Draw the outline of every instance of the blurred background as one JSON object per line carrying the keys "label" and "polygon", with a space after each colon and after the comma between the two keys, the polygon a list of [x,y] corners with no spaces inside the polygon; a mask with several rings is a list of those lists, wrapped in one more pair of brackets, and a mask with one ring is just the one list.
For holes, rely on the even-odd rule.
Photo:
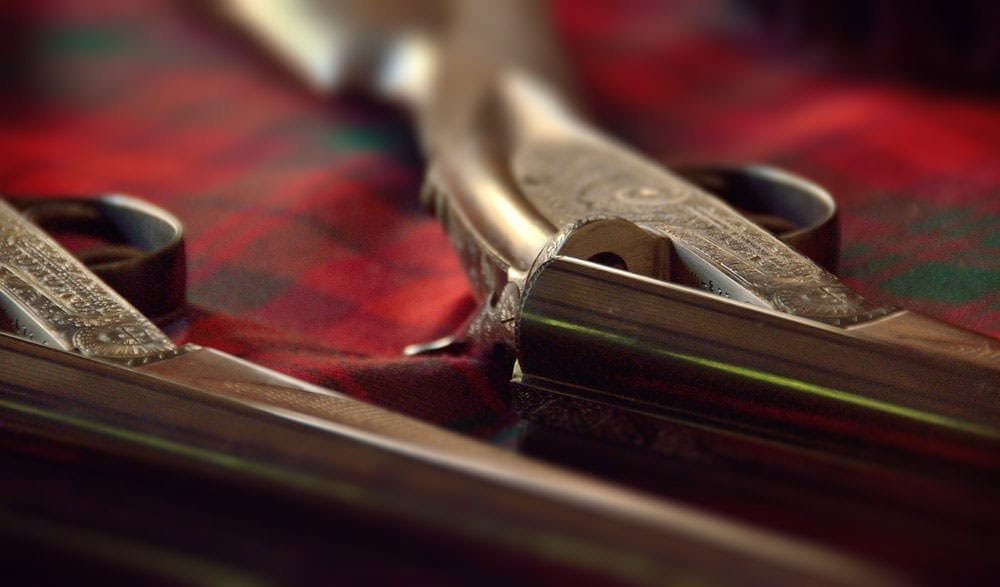
{"label": "blurred background", "polygon": [[[197,2],[158,0],[42,0],[4,3],[0,13],[0,190],[7,194],[91,194],[120,190],[148,199],[181,217],[187,232],[190,305],[184,338],[479,438],[503,442],[513,433],[506,371],[488,355],[470,353],[403,358],[403,346],[453,333],[476,308],[463,272],[439,225],[417,203],[424,166],[409,124],[400,110],[361,95],[320,97]],[[588,109],[599,125],[662,163],[763,162],[787,168],[825,186],[841,204],[842,246],[840,274],[849,285],[875,301],[906,307],[993,336],[1000,336],[1000,105],[995,98],[1000,72],[1000,3],[984,1],[882,0],[551,0],[549,12]],[[782,503],[763,503],[755,518],[781,520]],[[926,552],[913,555],[914,564],[947,564]],[[5,500],[31,495],[22,491],[6,488]]]}

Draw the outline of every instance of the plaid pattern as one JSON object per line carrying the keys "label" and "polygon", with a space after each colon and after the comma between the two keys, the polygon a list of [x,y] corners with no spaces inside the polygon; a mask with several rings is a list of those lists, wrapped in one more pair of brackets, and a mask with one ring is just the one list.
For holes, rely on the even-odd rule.
{"label": "plaid pattern", "polygon": [[[509,423],[504,373],[486,356],[402,358],[402,346],[451,333],[475,307],[463,274],[441,230],[416,204],[422,166],[404,119],[395,111],[355,98],[323,99],[309,94],[237,36],[227,34],[188,3],[50,0],[6,7],[0,93],[0,190],[10,194],[127,191],[174,211],[186,224],[192,310],[187,338],[417,417],[481,436],[494,435]],[[784,166],[828,186],[841,202],[845,246],[841,271],[849,284],[873,299],[907,307],[995,336],[1000,335],[1000,108],[984,98],[839,73],[811,53],[781,54],[747,31],[726,7],[714,2],[558,1],[553,4],[559,27],[598,121],[661,161],[761,161]]]}

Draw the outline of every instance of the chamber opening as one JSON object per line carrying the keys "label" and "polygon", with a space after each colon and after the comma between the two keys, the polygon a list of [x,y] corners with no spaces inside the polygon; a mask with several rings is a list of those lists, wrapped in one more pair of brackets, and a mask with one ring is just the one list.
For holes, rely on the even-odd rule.
{"label": "chamber opening", "polygon": [[618,269],[624,270],[628,270],[627,264],[621,256],[609,251],[604,251],[588,257],[588,261]]}

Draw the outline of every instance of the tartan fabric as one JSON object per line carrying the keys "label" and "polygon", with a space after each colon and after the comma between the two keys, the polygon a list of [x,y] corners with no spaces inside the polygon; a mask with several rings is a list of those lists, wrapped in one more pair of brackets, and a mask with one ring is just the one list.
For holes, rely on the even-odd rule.
{"label": "tartan fabric", "polygon": [[[398,112],[358,97],[326,99],[312,95],[253,49],[188,3],[48,0],[5,7],[0,114],[0,191],[11,194],[127,192],[172,210],[186,225],[189,269],[190,324],[185,337],[360,398],[471,434],[493,436],[511,422],[506,399],[506,374],[488,357],[476,355],[402,358],[403,346],[451,333],[475,308],[461,269],[438,225],[416,204],[423,166],[405,121]],[[745,27],[739,15],[717,2],[556,1],[552,7],[573,66],[601,124],[662,162],[757,161],[783,166],[826,185],[841,202],[843,234],[842,274],[848,283],[872,299],[899,305],[1000,337],[1000,107],[986,97],[853,74],[832,66],[822,51],[781,52]]]}

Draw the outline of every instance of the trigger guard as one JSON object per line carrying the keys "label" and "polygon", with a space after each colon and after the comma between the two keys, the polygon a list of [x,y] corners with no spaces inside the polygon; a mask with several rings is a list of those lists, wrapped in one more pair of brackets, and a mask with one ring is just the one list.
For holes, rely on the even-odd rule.
{"label": "trigger guard", "polygon": [[671,171],[721,199],[755,222],[772,232],[776,237],[832,273],[836,273],[839,256],[839,225],[836,203],[832,195],[815,183],[779,168],[765,165],[682,165],[670,167]]}
{"label": "trigger guard", "polygon": [[97,237],[106,243],[90,249],[71,252],[95,274],[153,322],[162,326],[175,320],[183,314],[186,303],[186,263],[182,225],[178,219],[164,210],[134,197],[120,194],[102,194],[93,196],[5,196],[6,200],[22,213],[24,217],[51,233],[68,232]]}

